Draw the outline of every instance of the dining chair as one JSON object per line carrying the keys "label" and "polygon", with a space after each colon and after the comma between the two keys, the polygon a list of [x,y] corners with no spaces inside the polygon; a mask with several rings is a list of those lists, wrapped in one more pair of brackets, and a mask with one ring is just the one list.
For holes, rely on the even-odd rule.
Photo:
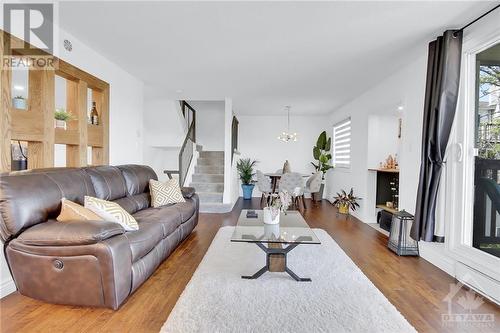
{"label": "dining chair", "polygon": [[290,164],[288,160],[286,160],[283,166],[282,171],[283,174],[292,172]]}
{"label": "dining chair", "polygon": [[281,178],[279,186],[279,191],[285,191],[289,193],[292,197],[293,201],[297,208],[299,207],[299,197],[302,201],[303,209],[306,209],[304,197],[304,184],[302,174],[294,172],[289,173],[285,173]]}
{"label": "dining chair", "polygon": [[312,194],[311,195],[313,203],[315,200],[314,195],[319,193],[321,187],[322,179],[322,173],[323,172],[319,171],[312,175],[307,179],[305,188],[304,192]]}
{"label": "dining chair", "polygon": [[257,179],[257,186],[259,190],[262,194],[260,202],[260,203],[262,207],[262,202],[266,195],[272,194],[272,190],[271,179],[272,178],[265,176],[263,172],[259,170],[256,171]]}

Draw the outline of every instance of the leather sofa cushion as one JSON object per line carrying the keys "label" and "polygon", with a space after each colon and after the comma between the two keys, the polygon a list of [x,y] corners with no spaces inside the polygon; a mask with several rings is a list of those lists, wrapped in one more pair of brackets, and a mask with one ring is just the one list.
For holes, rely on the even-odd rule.
{"label": "leather sofa cushion", "polygon": [[162,236],[166,237],[172,233],[181,223],[181,216],[179,212],[175,207],[175,205],[168,206],[164,206],[159,208],[150,208],[143,210],[139,211],[132,216],[138,221],[140,226],[147,224],[159,224],[162,228]]}
{"label": "leather sofa cushion", "polygon": [[131,195],[126,197],[115,200],[113,200],[129,213],[132,214],[140,210],[147,209],[150,205],[150,193],[143,193],[141,194]]}
{"label": "leather sofa cushion", "polygon": [[126,232],[125,236],[128,238],[132,255],[132,262],[134,262],[145,256],[148,253],[163,239],[163,233],[161,224],[151,223],[139,223],[139,230]]}
{"label": "leather sofa cushion", "polygon": [[186,199],[186,202],[180,203],[175,204],[173,207],[175,207],[178,211],[181,216],[182,223],[186,222],[187,221],[192,217],[195,212],[196,208],[196,204],[192,198],[190,199]]}
{"label": "leather sofa cushion", "polygon": [[133,196],[131,195],[141,194],[147,192],[149,193],[149,179],[157,180],[157,175],[151,167],[142,165],[123,165],[118,167],[121,171],[125,180],[128,195]]}
{"label": "leather sofa cushion", "polygon": [[93,185],[89,176],[83,169],[69,168],[54,168],[43,170],[37,170],[26,172],[16,172],[8,174],[2,174],[0,178],[0,235],[4,241],[11,236],[15,236],[23,229],[56,217],[60,212],[62,197],[82,205],[85,195],[95,196]]}
{"label": "leather sofa cushion", "polygon": [[125,231],[119,224],[105,221],[69,221],[64,223],[53,220],[50,220],[45,223],[41,223],[26,230],[16,239],[25,245],[46,246],[62,246],[83,245],[94,244],[117,235],[123,234]]}
{"label": "leather sofa cushion", "polygon": [[117,167],[113,166],[98,166],[96,167],[90,167],[85,169],[90,176],[93,185],[95,190],[95,196],[100,199],[107,200],[114,200],[125,197],[127,193],[126,185],[125,180],[121,172]]}

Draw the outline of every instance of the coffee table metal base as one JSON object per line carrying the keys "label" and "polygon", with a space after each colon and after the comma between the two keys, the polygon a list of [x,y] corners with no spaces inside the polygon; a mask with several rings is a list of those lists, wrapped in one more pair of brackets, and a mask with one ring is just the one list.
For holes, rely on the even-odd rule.
{"label": "coffee table metal base", "polygon": [[[295,280],[301,282],[309,282],[312,280],[309,278],[302,278],[295,274],[287,265],[287,254],[292,250],[299,244],[291,244],[285,248],[275,247],[267,247],[260,243],[255,243],[258,247],[262,249],[266,254],[266,265],[254,274],[250,276],[242,276],[243,279],[257,279],[267,271],[274,272],[286,272]],[[280,266],[282,268],[275,268]]]}

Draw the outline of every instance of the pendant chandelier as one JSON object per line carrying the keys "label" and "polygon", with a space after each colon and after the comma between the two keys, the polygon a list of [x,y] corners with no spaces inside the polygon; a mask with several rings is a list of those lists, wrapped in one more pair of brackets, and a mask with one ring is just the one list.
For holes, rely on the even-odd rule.
{"label": "pendant chandelier", "polygon": [[286,106],[285,108],[287,111],[287,131],[282,132],[278,137],[278,139],[284,142],[297,141],[297,133],[291,133],[290,130],[290,106]]}

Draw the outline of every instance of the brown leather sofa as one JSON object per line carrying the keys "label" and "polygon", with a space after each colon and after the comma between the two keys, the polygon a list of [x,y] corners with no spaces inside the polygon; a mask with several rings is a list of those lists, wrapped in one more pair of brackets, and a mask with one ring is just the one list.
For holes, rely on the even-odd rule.
{"label": "brown leather sofa", "polygon": [[[186,202],[157,208],[150,208],[149,179],[158,179],[151,167],[136,165],[78,168],[58,168],[0,175],[0,235],[5,243],[5,253],[15,282],[20,293],[33,298],[53,303],[75,305],[108,307],[116,310],[131,293],[135,291],[191,232],[198,223],[199,199],[192,188],[182,188]],[[62,196],[82,205],[85,194],[116,202],[135,217],[139,225],[139,231],[126,232],[118,223],[100,221],[83,221],[59,222],[55,220],[60,211]]]}

